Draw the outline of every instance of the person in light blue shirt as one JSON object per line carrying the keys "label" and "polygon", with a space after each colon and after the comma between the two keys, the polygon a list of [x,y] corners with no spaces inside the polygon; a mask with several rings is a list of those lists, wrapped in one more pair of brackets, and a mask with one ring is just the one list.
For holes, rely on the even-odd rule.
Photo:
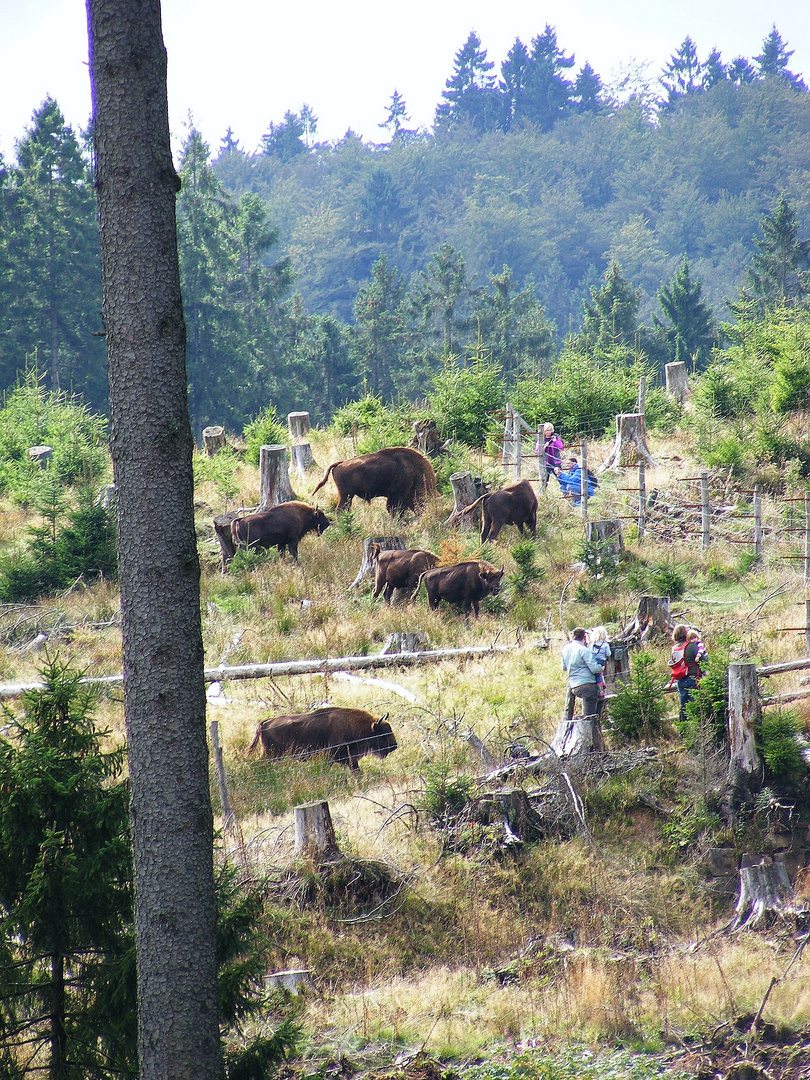
{"label": "person in light blue shirt", "polygon": [[562,667],[568,674],[568,691],[563,720],[570,721],[573,717],[574,702],[577,698],[581,701],[583,717],[598,715],[599,686],[597,678],[604,665],[604,660],[596,659],[586,642],[586,630],[582,628],[575,628],[572,633],[572,638],[563,648],[561,655]]}

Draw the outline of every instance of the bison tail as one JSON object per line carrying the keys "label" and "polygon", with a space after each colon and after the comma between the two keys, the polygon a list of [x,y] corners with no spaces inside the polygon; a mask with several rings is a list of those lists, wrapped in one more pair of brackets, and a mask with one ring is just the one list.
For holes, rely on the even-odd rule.
{"label": "bison tail", "polygon": [[326,484],[333,469],[338,465],[342,463],[340,460],[329,465],[322,479],[313,491],[312,496]]}
{"label": "bison tail", "polygon": [[426,570],[421,573],[419,577],[415,588],[412,594],[409,598],[411,602],[417,599],[422,586],[423,579],[428,571]]}
{"label": "bison tail", "polygon": [[469,513],[481,504],[487,498],[489,493],[485,493],[474,501],[474,502],[465,507],[460,511],[458,516],[462,516]]}
{"label": "bison tail", "polygon": [[261,737],[262,727],[262,722],[257,727],[253,740],[246,750],[246,755],[251,755],[258,745]]}

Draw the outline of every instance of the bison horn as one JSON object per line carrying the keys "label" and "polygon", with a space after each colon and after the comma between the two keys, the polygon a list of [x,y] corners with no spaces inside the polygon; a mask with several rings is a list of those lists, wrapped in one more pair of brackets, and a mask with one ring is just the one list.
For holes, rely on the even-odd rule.
{"label": "bison horn", "polygon": [[376,728],[383,723],[388,719],[389,714],[390,713],[386,712],[374,723],[373,728]]}

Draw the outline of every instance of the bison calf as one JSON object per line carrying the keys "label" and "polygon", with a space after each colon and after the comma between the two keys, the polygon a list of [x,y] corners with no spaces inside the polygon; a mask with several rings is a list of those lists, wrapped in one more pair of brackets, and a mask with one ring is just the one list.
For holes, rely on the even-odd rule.
{"label": "bison calf", "polygon": [[453,566],[433,568],[422,575],[430,608],[437,609],[441,600],[451,603],[461,605],[466,616],[472,608],[478,618],[480,600],[489,595],[495,595],[499,593],[504,570],[499,570],[484,561],[476,560],[459,563]]}
{"label": "bison calf", "polygon": [[296,501],[291,501],[262,512],[235,519],[230,526],[234,547],[263,548],[277,547],[282,556],[286,548],[294,559],[298,559],[298,545],[305,534],[312,532],[320,535],[332,524],[321,509]]}
{"label": "bison calf", "polygon": [[464,510],[465,515],[480,504],[482,508],[482,542],[496,539],[505,525],[516,525],[523,536],[524,525],[528,528],[532,536],[536,539],[538,500],[529,481],[521,480],[495,492],[487,493],[482,496]]}
{"label": "bison calf", "polygon": [[253,740],[247,752],[251,753],[261,742],[264,755],[270,759],[290,754],[306,757],[323,752],[331,760],[348,766],[353,770],[359,770],[358,759],[368,754],[383,758],[397,749],[397,741],[387,720],[388,713],[377,719],[364,710],[337,707],[326,707],[308,713],[266,719],[260,722]]}
{"label": "bison calf", "polygon": [[381,550],[379,544],[373,544],[369,550],[370,557],[375,561],[375,584],[374,597],[377,598],[381,592],[386,603],[390,604],[395,589],[413,590],[424,572],[435,567],[438,561],[438,556],[431,552],[423,549],[395,550]]}

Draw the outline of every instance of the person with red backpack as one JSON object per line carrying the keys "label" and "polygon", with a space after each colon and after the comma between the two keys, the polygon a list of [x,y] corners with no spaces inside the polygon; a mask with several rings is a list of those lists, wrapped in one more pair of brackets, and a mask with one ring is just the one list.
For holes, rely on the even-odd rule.
{"label": "person with red backpack", "polygon": [[702,650],[702,644],[699,639],[688,640],[688,631],[685,625],[679,624],[674,627],[672,635],[673,644],[669,663],[672,679],[676,685],[680,696],[679,720],[682,722],[686,720],[685,707],[702,674],[698,660],[699,654]]}

